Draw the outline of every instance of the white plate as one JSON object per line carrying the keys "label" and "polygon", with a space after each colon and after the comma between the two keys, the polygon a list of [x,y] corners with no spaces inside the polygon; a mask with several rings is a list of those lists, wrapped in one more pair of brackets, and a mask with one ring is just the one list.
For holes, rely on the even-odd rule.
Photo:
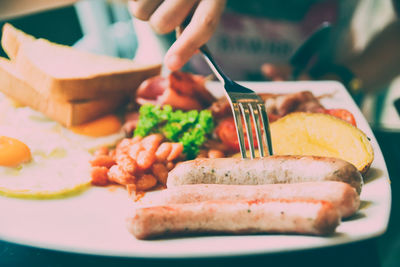
{"label": "white plate", "polygon": [[[64,199],[52,200],[28,200],[0,197],[0,239],[21,244],[56,250],[98,255],[153,258],[173,258],[206,257],[273,253],[285,251],[291,251],[330,246],[358,241],[378,236],[385,232],[389,217],[391,201],[391,194],[387,169],[380,149],[367,122],[347,92],[341,84],[334,82],[297,82],[267,83],[243,83],[247,86],[261,92],[285,93],[303,90],[310,90],[317,96],[330,93],[333,97],[325,97],[321,101],[326,108],[346,108],[354,114],[359,128],[363,130],[371,140],[375,154],[375,158],[367,177],[361,194],[362,206],[359,212],[351,219],[342,222],[333,236],[329,237],[321,237],[290,235],[251,235],[229,236],[223,235],[191,237],[149,241],[138,241],[126,230],[125,219],[130,210],[132,203],[123,189],[112,190],[108,188],[92,188],[78,196]],[[214,92],[222,92],[220,84],[211,82],[208,87]]]}

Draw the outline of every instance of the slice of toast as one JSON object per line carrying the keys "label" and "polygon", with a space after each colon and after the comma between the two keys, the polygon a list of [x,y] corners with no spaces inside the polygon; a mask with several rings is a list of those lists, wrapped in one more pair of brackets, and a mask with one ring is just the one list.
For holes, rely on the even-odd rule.
{"label": "slice of toast", "polygon": [[114,111],[119,107],[127,100],[126,96],[119,94],[106,98],[101,98],[89,101],[73,102],[69,102],[51,98],[43,95],[33,88],[26,81],[18,72],[15,65],[5,58],[0,58],[0,91],[4,93],[7,96],[22,104],[30,107],[41,112],[49,117],[65,126],[71,126],[84,123]]}
{"label": "slice of toast", "polygon": [[159,74],[161,70],[161,64],[157,64],[145,65],[136,63],[132,60],[122,59],[83,52],[68,46],[56,44],[43,39],[36,39],[16,29],[9,24],[5,24],[3,31],[2,44],[4,49],[12,60],[15,61],[17,69],[28,83],[43,95],[67,101],[86,100],[100,98],[119,93],[123,94],[128,93],[133,94],[136,89],[142,81],[148,78]]}
{"label": "slice of toast", "polygon": [[3,27],[3,32],[1,40],[1,43],[2,47],[7,55],[11,60],[15,59],[18,53],[19,48],[21,43],[27,43],[35,40],[36,39],[32,36],[27,34],[15,28],[11,25],[7,23],[5,23]]}

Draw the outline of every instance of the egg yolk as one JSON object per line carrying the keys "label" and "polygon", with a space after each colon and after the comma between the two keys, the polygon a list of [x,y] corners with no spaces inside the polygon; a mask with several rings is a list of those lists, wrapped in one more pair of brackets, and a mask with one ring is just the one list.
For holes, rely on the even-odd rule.
{"label": "egg yolk", "polygon": [[78,134],[94,137],[106,136],[117,132],[122,128],[121,123],[118,117],[114,115],[108,115],[103,117],[102,117],[93,121],[83,124],[71,127],[70,129],[74,132]]}
{"label": "egg yolk", "polygon": [[22,142],[16,139],[9,137],[4,136],[0,136],[0,166],[5,166],[9,167],[16,166],[21,163],[28,162],[31,158],[31,154],[30,150],[28,146]]}

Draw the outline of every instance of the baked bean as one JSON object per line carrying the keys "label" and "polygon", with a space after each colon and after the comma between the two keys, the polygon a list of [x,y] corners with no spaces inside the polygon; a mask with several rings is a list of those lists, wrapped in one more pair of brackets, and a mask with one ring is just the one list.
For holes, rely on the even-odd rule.
{"label": "baked bean", "polygon": [[175,166],[175,163],[171,161],[170,161],[165,164],[167,165],[165,165],[168,171],[172,170]]}
{"label": "baked bean", "polygon": [[116,149],[113,150],[112,149],[109,153],[109,157],[110,155],[115,161],[116,153]]}
{"label": "baked bean", "polygon": [[200,150],[196,158],[207,158],[208,156],[208,151],[204,150]]}
{"label": "baked bean", "polygon": [[210,149],[208,152],[208,158],[221,158],[225,157],[225,155],[221,150],[215,149]]}
{"label": "baked bean", "polygon": [[157,184],[157,180],[153,175],[149,174],[146,174],[138,178],[135,184],[136,184],[136,189],[141,191],[145,191],[150,189],[156,185]]}
{"label": "baked bean", "polygon": [[127,158],[127,153],[125,151],[121,150],[116,150],[114,155],[114,159],[116,162],[117,163],[124,159],[126,156]]}
{"label": "baked bean", "polygon": [[117,154],[118,153],[124,153],[128,152],[129,148],[132,144],[132,139],[130,138],[125,138],[121,140],[116,147]]}
{"label": "baked bean", "polygon": [[99,148],[94,152],[94,156],[96,157],[102,155],[107,155],[109,154],[109,150],[108,147],[104,146],[103,146]]}
{"label": "baked bean", "polygon": [[141,142],[142,146],[148,151],[155,153],[155,152],[164,138],[163,135],[159,134],[151,134],[151,135],[144,137]]}
{"label": "baked bean", "polygon": [[162,142],[158,148],[155,153],[157,161],[158,162],[162,162],[166,161],[166,160],[172,149],[172,143],[168,142]]}
{"label": "baked bean", "polygon": [[[138,191],[143,193],[159,184],[166,185],[168,172],[174,168],[176,164],[175,162],[180,160],[183,156],[183,147],[182,143],[162,142],[164,138],[161,134],[153,134],[146,137],[125,138],[120,141],[114,150],[109,151],[106,147],[99,149],[94,158],[91,162],[92,166],[92,183],[96,185],[105,185],[110,182],[114,182],[125,186],[130,193]],[[207,151],[202,152],[207,154]]]}
{"label": "baked bean", "polygon": [[135,177],[127,172],[119,165],[113,165],[108,171],[108,177],[110,181],[123,185],[130,184],[135,182]]}
{"label": "baked bean", "polygon": [[130,174],[134,175],[138,167],[136,161],[132,159],[129,155],[125,155],[125,157],[121,157],[116,161],[119,166],[121,166],[122,169]]}
{"label": "baked bean", "polygon": [[139,153],[144,150],[143,146],[142,146],[141,142],[140,142],[133,144],[129,149],[128,153],[131,158],[136,160],[138,156]]}
{"label": "baked bean", "polygon": [[124,158],[128,155],[127,150],[126,148],[122,149],[116,149],[114,150],[115,154],[114,152],[114,157],[113,157],[117,164]]}
{"label": "baked bean", "polygon": [[151,165],[155,162],[156,158],[155,153],[151,151],[143,150],[141,151],[140,151],[136,159],[137,165],[140,169],[145,170],[151,167]]}
{"label": "baked bean", "polygon": [[168,175],[168,170],[164,164],[160,163],[156,163],[152,165],[152,172],[157,179],[161,184],[166,185],[166,183]]}
{"label": "baked bean", "polygon": [[107,185],[109,180],[108,177],[108,168],[103,166],[94,166],[91,170],[91,182],[93,185],[102,186]]}
{"label": "baked bean", "polygon": [[171,151],[167,158],[167,161],[172,161],[179,157],[183,151],[183,147],[182,143],[172,143],[172,146]]}
{"label": "baked bean", "polygon": [[142,139],[144,139],[140,136],[136,136],[132,138],[131,144],[135,144],[136,143],[141,142]]}
{"label": "baked bean", "polygon": [[117,163],[115,161],[111,156],[107,155],[105,155],[101,154],[97,156],[92,160],[90,162],[91,166],[99,166],[109,168]]}

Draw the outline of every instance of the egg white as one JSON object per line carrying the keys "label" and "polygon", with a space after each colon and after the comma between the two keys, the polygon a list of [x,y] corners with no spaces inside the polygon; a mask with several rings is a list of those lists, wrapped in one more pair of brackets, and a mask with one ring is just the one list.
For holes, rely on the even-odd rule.
{"label": "egg white", "polygon": [[77,134],[39,112],[27,107],[23,107],[16,105],[9,99],[0,93],[0,134],[17,139],[26,144],[31,149],[32,161],[13,167],[0,166],[0,194],[5,196],[36,198],[47,198],[62,197],[79,192],[89,187],[91,180],[91,167],[89,162],[92,157],[91,152],[102,146],[113,146],[126,135],[122,130],[117,133],[101,137],[93,137]]}
{"label": "egg white", "polygon": [[51,198],[64,196],[79,192],[89,187],[91,179],[90,171],[91,167],[89,162],[91,158],[91,154],[83,148],[65,138],[61,133],[62,126],[58,123],[48,118],[43,114],[28,107],[19,107],[14,105],[10,100],[0,93],[0,136],[2,135],[14,138],[26,144],[29,148],[31,152],[32,158],[30,162],[20,164],[14,167],[10,167],[0,166],[0,194],[8,196],[18,197],[41,198]]}
{"label": "egg white", "polygon": [[61,130],[61,134],[67,139],[75,144],[92,153],[101,147],[112,147],[116,145],[118,141],[125,137],[125,133],[121,130],[119,132],[106,136],[94,137],[83,135],[76,133],[69,129],[63,127]]}
{"label": "egg white", "polygon": [[28,107],[15,107],[10,99],[6,98],[3,94],[0,93],[0,125],[6,125],[12,128],[18,129],[22,126],[24,131],[40,132],[44,130],[56,133],[63,136],[66,139],[85,150],[89,152],[93,152],[97,149],[104,146],[107,147],[113,147],[117,142],[125,137],[125,133],[122,129],[116,133],[105,136],[98,137],[94,137],[78,134],[56,122],[52,120],[40,112],[39,112]]}
{"label": "egg white", "polygon": [[0,127],[0,135],[12,137],[17,139],[25,143],[31,149],[32,160],[14,167],[8,167],[0,166],[0,194],[9,196],[24,197],[46,198],[66,195],[80,191],[87,187],[90,183],[90,166],[89,162],[91,155],[87,151],[75,146],[63,138],[58,134],[48,130],[35,131],[33,132],[28,130],[22,131],[13,127]]}

